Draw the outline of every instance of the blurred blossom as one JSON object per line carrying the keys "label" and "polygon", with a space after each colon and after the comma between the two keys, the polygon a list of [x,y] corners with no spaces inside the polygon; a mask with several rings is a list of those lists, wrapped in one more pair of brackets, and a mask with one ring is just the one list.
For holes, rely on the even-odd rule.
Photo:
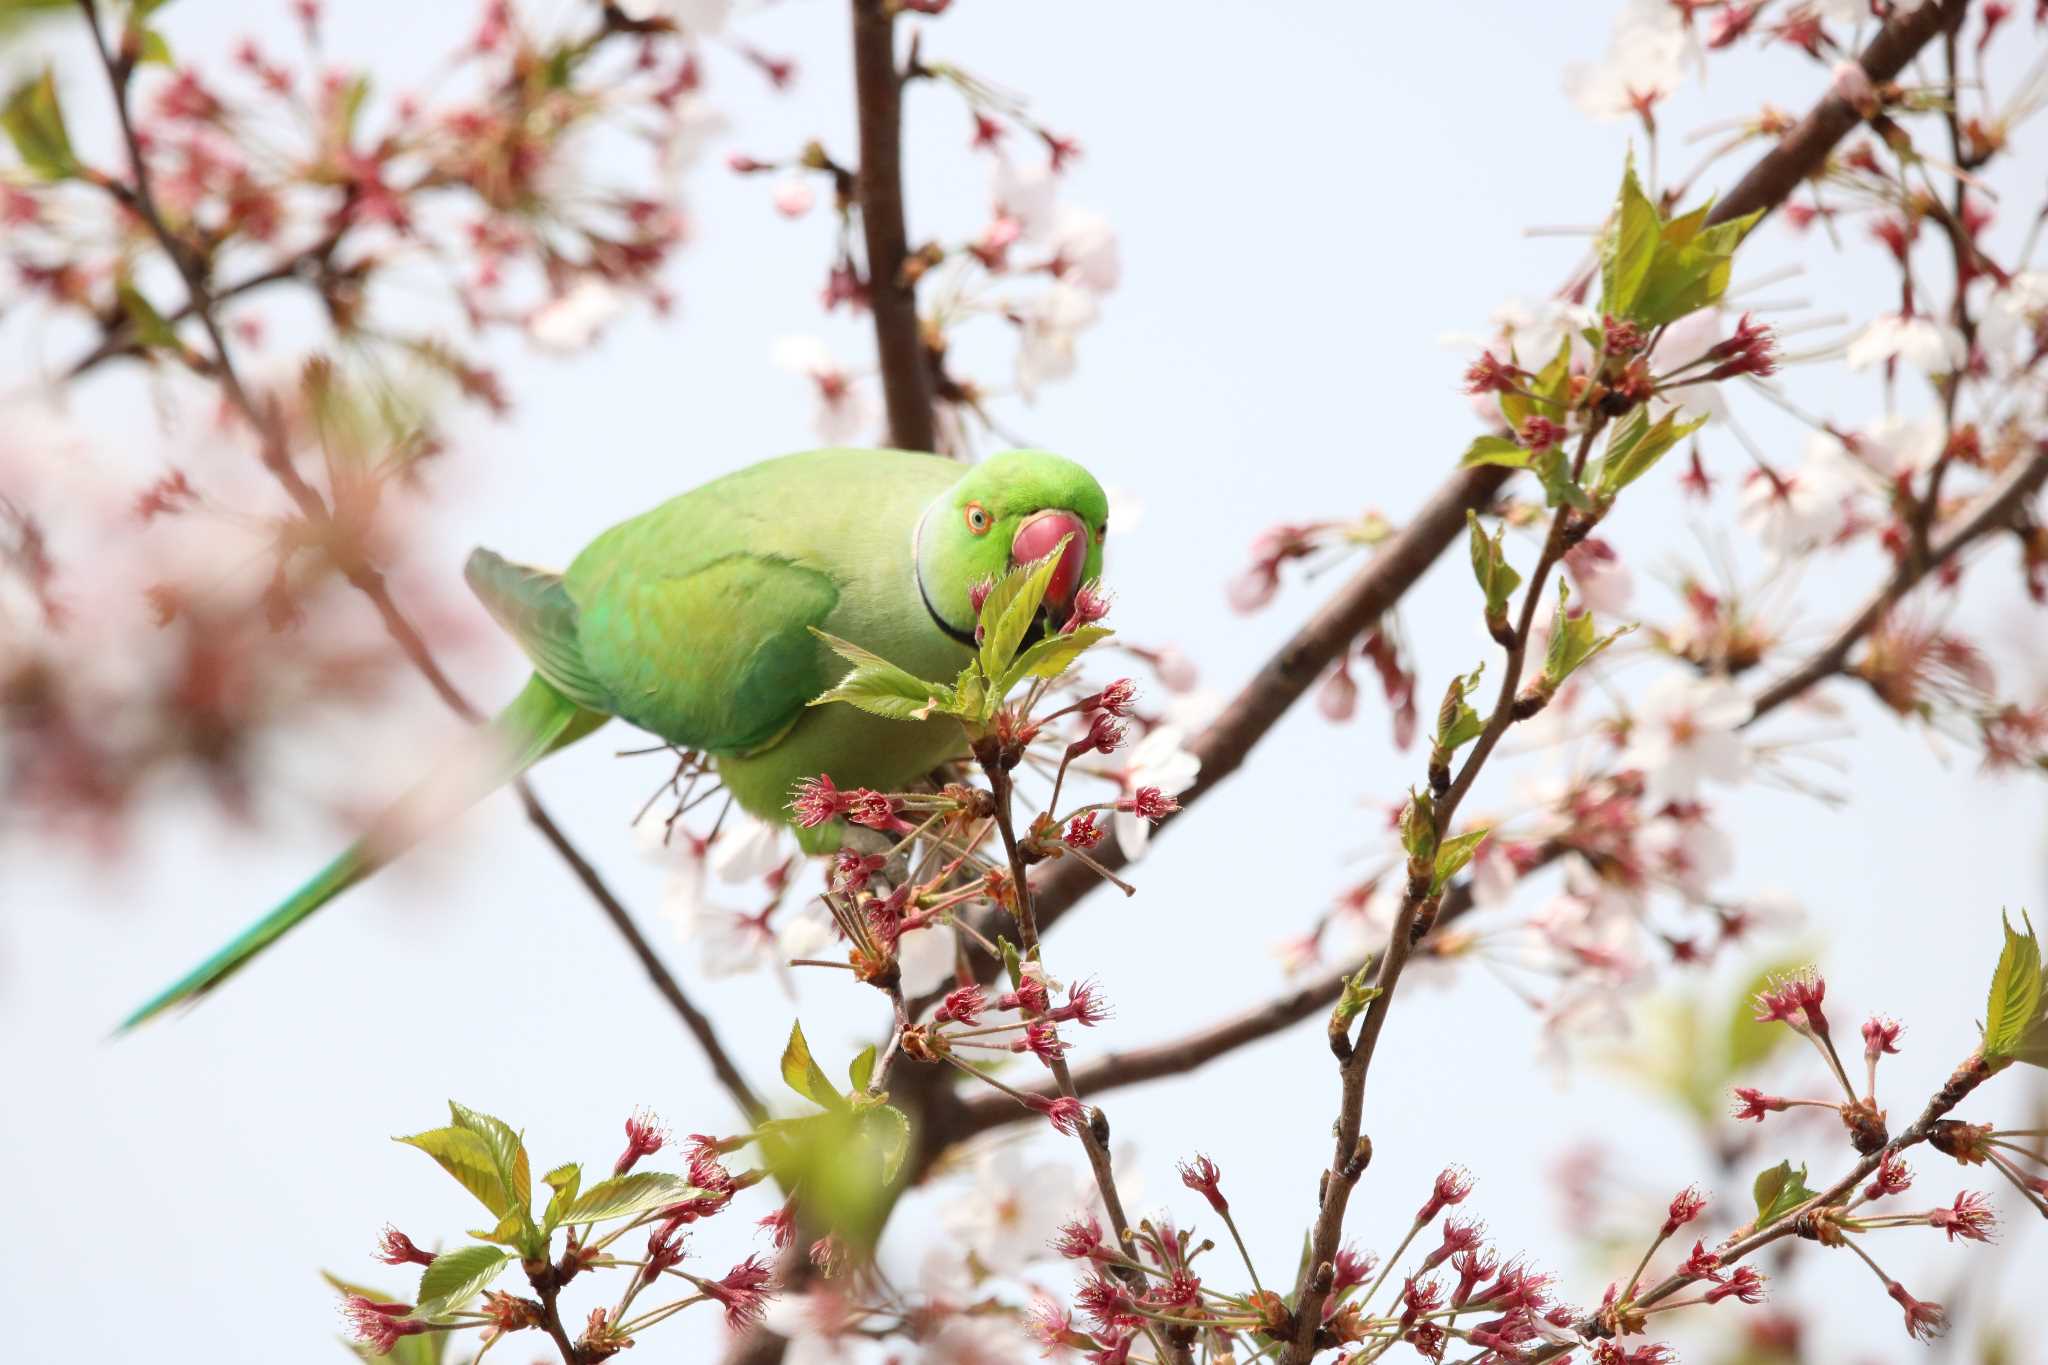
{"label": "blurred blossom", "polygon": [[1659,804],[1668,800],[1693,801],[1704,781],[1738,784],[1748,772],[1749,755],[1738,729],[1750,716],[1751,704],[1739,688],[1722,679],[1667,672],[1648,688],[1631,712],[1628,747],[1619,761],[1643,772],[1646,800]]}
{"label": "blurred blossom", "polygon": [[1960,332],[1950,326],[1925,317],[1890,314],[1874,319],[1848,343],[1845,359],[1852,369],[1862,369],[1895,361],[1928,375],[1954,373],[1967,361],[1968,348]]}
{"label": "blurred blossom", "polygon": [[619,292],[597,275],[583,275],[564,291],[532,313],[527,320],[527,333],[532,341],[545,349],[560,352],[574,352],[588,345],[625,310],[625,300]]}

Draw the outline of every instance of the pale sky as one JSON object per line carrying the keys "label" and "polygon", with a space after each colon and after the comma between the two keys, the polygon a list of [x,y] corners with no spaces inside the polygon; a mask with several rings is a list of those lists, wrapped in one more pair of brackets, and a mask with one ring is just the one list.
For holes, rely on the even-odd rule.
{"label": "pale sky", "polygon": [[[437,1124],[448,1096],[525,1128],[542,1167],[612,1158],[636,1105],[657,1108],[679,1131],[731,1131],[736,1117],[699,1056],[568,875],[500,797],[459,830],[321,916],[202,1008],[119,1043],[104,1041],[112,1021],[301,881],[341,834],[307,795],[343,791],[364,802],[404,784],[457,731],[420,686],[383,715],[305,735],[276,756],[257,825],[234,829],[191,791],[167,790],[117,861],[39,842],[0,823],[0,1161],[17,1174],[0,1278],[80,1359],[226,1362],[341,1358],[323,1269],[398,1289],[369,1252],[388,1219],[418,1238],[454,1239],[474,1219],[466,1197],[419,1155],[385,1140]],[[1475,428],[1442,334],[1479,331],[1506,297],[1542,298],[1583,245],[1527,236],[1526,225],[1593,224],[1609,200],[1628,129],[1571,107],[1559,82],[1605,46],[1610,6],[961,4],[929,29],[926,50],[1028,95],[1085,152],[1070,195],[1114,223],[1125,279],[1081,342],[1081,370],[1006,423],[1144,504],[1142,526],[1112,544],[1118,623],[1134,641],[1175,641],[1228,692],[1320,598],[1334,580],[1291,586],[1263,616],[1238,618],[1221,589],[1261,527],[1377,507],[1398,521],[1440,480]],[[768,97],[728,53],[714,80],[736,130],[691,182],[698,234],[671,276],[681,307],[667,322],[636,315],[571,363],[505,347],[511,423],[466,422],[435,477],[438,567],[452,579],[472,543],[558,563],[611,523],[738,464],[809,445],[807,394],[769,361],[775,340],[794,331],[860,355],[858,331],[823,330],[814,305],[830,242],[824,214],[792,225],[773,217],[767,185],[734,179],[715,158],[735,147],[760,155],[818,137],[851,154],[846,41],[841,6],[790,1],[745,15],[738,30],[761,48],[797,58],[792,96]],[[1851,1028],[1868,1009],[1909,1026],[1882,1093],[1903,1123],[1973,1045],[2001,908],[2040,907],[2040,788],[1987,778],[1842,686],[1854,735],[1805,770],[1844,799],[1752,786],[1722,809],[1740,847],[1731,892],[1777,888],[1807,907],[1769,955],[1816,950]],[[1457,1162],[1480,1178],[1469,1208],[1563,1279],[1565,1298],[1596,1302],[1613,1267],[1572,1254],[1558,1232],[1560,1155],[1603,1140],[1614,1177],[1659,1202],[1700,1178],[1740,1222],[1749,1174],[1781,1155],[1828,1178],[1848,1163],[1825,1133],[1771,1130],[1731,1178],[1675,1112],[1591,1062],[1546,1064],[1531,1013],[1486,972],[1418,982],[1394,1011],[1372,1078],[1366,1124],[1377,1149],[1350,1215],[1362,1245],[1387,1250],[1439,1167]],[[1423,755],[1395,753],[1369,693],[1354,723],[1334,728],[1305,706],[1276,729],[1245,771],[1160,840],[1134,873],[1140,894],[1095,898],[1048,948],[1055,975],[1100,975],[1117,1016],[1076,1053],[1151,1042],[1275,993],[1284,986],[1267,947],[1305,929],[1377,845],[1381,804],[1421,777]],[[1199,1146],[1222,1166],[1240,1224],[1262,1266],[1293,1267],[1337,1099],[1336,1074],[1317,1028],[1302,1029],[1106,1105],[1127,1148],[1135,1209],[1196,1211],[1172,1164]],[[537,786],[636,910],[765,1094],[793,1010],[767,977],[709,981],[659,911],[663,870],[638,852],[626,825],[657,775],[611,730],[538,771]],[[1990,1191],[2008,1221],[2005,1249],[1893,1233],[1882,1259],[1920,1297],[1949,1297],[1957,1276],[1989,1265],[2005,1278],[1977,1284],[1970,1314],[1991,1312],[2045,1242],[2004,1186],[1927,1154],[1916,1162],[1926,1203]],[[1917,1360],[1895,1310],[1860,1264],[1804,1244],[1788,1290],[1825,1302],[1816,1359]],[[909,100],[912,236],[981,221],[984,169],[963,152],[968,120],[944,91]],[[468,5],[358,0],[329,17],[331,48],[397,73],[393,86],[467,27]],[[1487,655],[1462,554],[1448,557],[1403,606],[1430,705],[1451,673]],[[1752,279],[1788,258],[1810,273],[1765,292],[1860,318],[1889,303],[1862,243],[1838,262],[1821,243],[1770,230],[1737,270]],[[1668,479],[1625,505],[1610,535],[1635,569],[1645,612],[1667,610],[1669,569],[1704,558]],[[1666,114],[1671,130],[1752,111],[1762,101],[1803,110],[1826,84],[1804,61],[1744,55]],[[803,982],[799,1011],[813,1043],[842,1066],[881,1019],[837,980]],[[1814,365],[1786,378],[1806,407],[1860,422],[1880,410],[1875,381]],[[251,7],[186,0],[165,14],[180,54],[219,54]],[[1875,567],[1829,561],[1810,572],[1801,638],[1816,640],[1831,614],[1862,598]],[[132,375],[109,374],[80,395],[89,421],[147,442],[148,408]],[[634,1359],[701,1359],[720,1331],[710,1316],[651,1332]],[[523,672],[509,647],[467,667],[461,683],[478,697],[510,697]],[[1995,586],[1968,618],[2022,640],[2038,620]],[[2020,1119],[2032,1080],[2005,1080],[1966,1116]],[[715,1274],[740,1255],[748,1228],[714,1226],[698,1248]],[[16,323],[4,336],[10,379],[52,348]],[[1798,433],[1761,409],[1751,429],[1789,461]],[[1728,963],[1705,987],[1723,1004],[1760,958]],[[1474,799],[1504,805],[1535,760],[1509,768]],[[1782,718],[1774,737],[1846,733],[1842,723]],[[1072,1148],[1034,1134],[1034,1156],[1080,1166]],[[924,1246],[900,1227],[891,1255],[915,1268]],[[1744,458],[1724,432],[1708,451],[1734,475]],[[67,96],[82,110],[98,92],[73,72]],[[2024,665],[2007,671],[2023,697],[2039,684]],[[1786,1087],[1811,1085],[1815,1067],[1789,1067]]]}

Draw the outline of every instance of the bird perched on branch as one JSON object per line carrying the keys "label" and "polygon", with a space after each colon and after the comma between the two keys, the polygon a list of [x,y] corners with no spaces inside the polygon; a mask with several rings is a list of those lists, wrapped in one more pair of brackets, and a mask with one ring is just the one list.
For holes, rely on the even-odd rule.
{"label": "bird perched on branch", "polygon": [[[958,725],[885,719],[848,706],[809,706],[849,670],[820,632],[872,651],[924,678],[951,678],[967,660],[976,640],[975,588],[1017,566],[1059,554],[1045,599],[1054,626],[1064,620],[1084,582],[1099,575],[1108,505],[1100,485],[1079,465],[1050,453],[1017,450],[968,467],[940,457],[909,452],[830,449],[771,459],[710,482],[599,535],[562,574],[526,567],[479,548],[465,566],[469,585],[534,665],[526,687],[455,757],[389,807],[366,834],[285,901],[122,1023],[124,1031],[212,989],[304,919],[482,797],[616,717],[706,758],[740,807],[765,820],[787,819],[792,785],[822,773],[842,787],[900,788],[961,752]],[[796,832],[807,852],[829,852],[841,837],[838,822]]]}

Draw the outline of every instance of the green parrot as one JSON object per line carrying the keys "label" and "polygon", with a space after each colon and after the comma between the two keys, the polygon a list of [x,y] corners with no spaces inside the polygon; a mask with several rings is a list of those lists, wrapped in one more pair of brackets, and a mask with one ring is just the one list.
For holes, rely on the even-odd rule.
{"label": "green parrot", "polygon": [[[952,678],[974,650],[976,584],[1059,552],[1047,597],[1048,617],[1063,622],[1084,582],[1099,576],[1108,515],[1105,492],[1081,466],[1045,451],[1012,451],[973,466],[914,452],[828,449],[770,459],[710,482],[600,534],[561,575],[513,563],[478,548],[464,570],[470,587],[532,662],[533,676],[464,753],[395,802],[366,834],[285,901],[122,1022],[124,1031],[212,989],[312,913],[398,856],[427,833],[542,759],[618,717],[671,744],[705,754],[737,804],[763,820],[786,820],[792,785],[822,772],[840,786],[897,790],[964,751],[957,725],[882,719],[849,706],[809,707],[849,669],[816,632],[851,641],[924,678]],[[831,852],[842,834],[836,822],[796,834],[807,852]]]}

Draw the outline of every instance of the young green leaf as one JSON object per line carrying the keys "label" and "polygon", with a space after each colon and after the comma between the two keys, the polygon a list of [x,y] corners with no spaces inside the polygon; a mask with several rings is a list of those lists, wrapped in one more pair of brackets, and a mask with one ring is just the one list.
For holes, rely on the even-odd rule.
{"label": "young green leaf", "polygon": [[116,286],[116,297],[134,328],[137,341],[144,347],[177,349],[179,345],[174,330],[143,294],[131,284],[123,282]]}
{"label": "young green leaf", "polygon": [[1477,850],[1490,833],[1490,828],[1481,828],[1443,841],[1438,847],[1434,861],[1430,890],[1432,895],[1439,893],[1448,882],[1471,861]]}
{"label": "young green leaf", "polygon": [[933,710],[947,710],[953,701],[952,690],[941,684],[924,681],[861,647],[814,628],[812,632],[825,642],[832,650],[855,666],[831,689],[809,702],[812,707],[842,701],[870,713],[897,720],[922,719]]}
{"label": "young green leaf", "polygon": [[1755,1226],[1760,1228],[1775,1221],[1813,1198],[1817,1194],[1805,1185],[1807,1170],[1803,1164],[1795,1171],[1788,1160],[1759,1174],[1752,1187],[1757,1211]]}
{"label": "young green leaf", "polygon": [[1333,1020],[1339,1028],[1345,1028],[1374,999],[1385,992],[1368,979],[1374,970],[1374,963],[1367,962],[1355,973],[1346,979],[1339,1000],[1333,1010]]}
{"label": "young green leaf", "polygon": [[26,168],[41,179],[51,181],[63,180],[76,176],[80,168],[68,136],[51,68],[45,68],[41,75],[16,86],[0,110],[0,128],[6,132]]}
{"label": "young green leaf", "polygon": [[551,1235],[568,1209],[579,1197],[581,1176],[580,1166],[574,1163],[567,1163],[547,1173],[543,1179],[552,1192],[544,1212],[542,1230],[544,1236]]}
{"label": "young green leaf", "polygon": [[1656,252],[1660,232],[1659,213],[1638,182],[1631,155],[1626,165],[1613,217],[1601,246],[1601,313],[1617,318],[1629,316]]}
{"label": "young green leaf", "polygon": [[985,677],[998,680],[1008,672],[1018,649],[1042,607],[1046,591],[1072,537],[1068,535],[1049,554],[1031,564],[1016,567],[992,588],[982,607],[980,618],[983,629],[979,656]]}
{"label": "young green leaf", "polygon": [[520,1136],[499,1119],[470,1109],[451,1100],[449,1104],[452,1118],[457,1126],[473,1133],[485,1142],[495,1169],[511,1199],[513,1209],[521,1211],[529,1210],[531,1201],[531,1181],[529,1159]]}
{"label": "young green leaf", "polygon": [[883,1104],[861,1111],[862,1134],[879,1156],[882,1180],[886,1183],[894,1183],[909,1151],[911,1131],[908,1117],[895,1107]]}
{"label": "young green leaf", "polygon": [[844,1105],[843,1098],[813,1058],[799,1023],[794,1023],[781,1060],[781,1074],[791,1089],[801,1096],[824,1108],[838,1108]]}
{"label": "young green leaf", "polygon": [[490,1146],[475,1133],[465,1128],[451,1126],[393,1139],[426,1152],[496,1216],[505,1217],[514,1207],[513,1199],[500,1174]]}
{"label": "young green leaf", "polygon": [[1561,447],[1552,446],[1532,456],[1532,465],[1545,492],[1547,505],[1554,508],[1565,505],[1587,512],[1594,510],[1591,500],[1572,473],[1572,460]]}
{"label": "young green leaf", "polygon": [[440,1254],[423,1271],[411,1320],[430,1322],[443,1322],[486,1288],[512,1258],[512,1253],[495,1246],[475,1245]]}
{"label": "young green leaf", "polygon": [[1413,857],[1429,859],[1434,852],[1436,845],[1434,802],[1428,792],[1412,790],[1410,802],[1404,810],[1400,821],[1400,834],[1404,850]]}
{"label": "young green leaf", "polygon": [[1559,600],[1556,614],[1553,619],[1541,684],[1553,692],[1577,669],[1634,629],[1633,625],[1625,626],[1603,637],[1597,636],[1591,612],[1587,611],[1574,616],[1567,614],[1569,588],[1561,577],[1558,582]]}
{"label": "young green leaf", "polygon": [[1459,460],[1460,467],[1491,465],[1525,469],[1530,466],[1531,453],[1514,441],[1496,435],[1483,435],[1474,439]]}
{"label": "young green leaf", "polygon": [[1664,455],[1683,439],[1705,424],[1705,417],[1680,424],[1675,409],[1669,410],[1654,424],[1650,423],[1645,409],[1639,407],[1611,436],[1592,481],[1602,502],[1610,501],[1616,493],[1649,472]]}
{"label": "young green leaf", "polygon": [[1465,744],[1475,739],[1483,732],[1484,722],[1467,698],[1475,691],[1484,671],[1484,662],[1470,674],[1454,678],[1447,693],[1445,704],[1440,708],[1435,743],[1446,759]]}
{"label": "young green leaf", "polygon": [[2000,1063],[2022,1060],[2048,1066],[2048,1002],[2044,1002],[2044,965],[2038,941],[2029,918],[2023,913],[2024,934],[2014,932],[2008,920],[2004,920],[2004,946],[1993,977],[1985,1009],[1982,1052],[1986,1060]]}
{"label": "young green leaf", "polygon": [[1001,678],[995,690],[998,695],[1006,695],[1019,683],[1028,678],[1055,678],[1067,670],[1086,650],[1114,633],[1110,628],[1083,624],[1069,632],[1050,635],[1025,649]]}
{"label": "young green leaf", "polygon": [[877,1059],[877,1047],[871,1044],[858,1054],[849,1067],[849,1078],[852,1092],[863,1092],[867,1090],[872,1079]]}
{"label": "young green leaf", "polygon": [[1506,560],[1503,544],[1505,525],[1499,526],[1491,539],[1486,536],[1475,513],[1469,510],[1467,514],[1471,561],[1476,579],[1485,597],[1485,614],[1489,626],[1505,626],[1508,600],[1521,582],[1520,575]]}
{"label": "young green leaf", "polygon": [[559,1220],[562,1225],[580,1225],[612,1220],[687,1201],[703,1193],[682,1176],[650,1171],[630,1173],[605,1179],[585,1190],[566,1207]]}

